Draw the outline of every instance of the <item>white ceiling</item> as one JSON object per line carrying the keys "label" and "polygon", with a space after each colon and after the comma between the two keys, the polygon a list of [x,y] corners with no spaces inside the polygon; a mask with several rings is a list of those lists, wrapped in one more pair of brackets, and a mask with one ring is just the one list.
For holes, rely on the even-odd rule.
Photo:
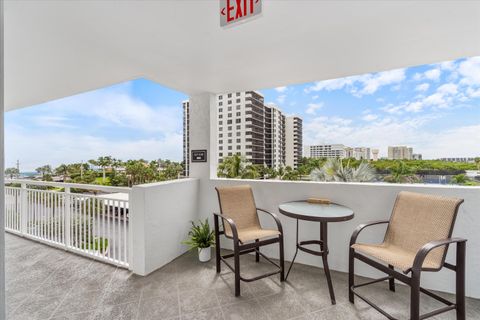
{"label": "white ceiling", "polygon": [[169,1],[10,1],[5,2],[5,101],[7,110],[36,104],[136,78],[143,77],[188,94],[266,88],[443,61],[468,56],[480,55],[480,1],[402,1],[384,0],[362,1],[264,0],[262,16],[250,22],[225,29],[219,27],[219,0]]}

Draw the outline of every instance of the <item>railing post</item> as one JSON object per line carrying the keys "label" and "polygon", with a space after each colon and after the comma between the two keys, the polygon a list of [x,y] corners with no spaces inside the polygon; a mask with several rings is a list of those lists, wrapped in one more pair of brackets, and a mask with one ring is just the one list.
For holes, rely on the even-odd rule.
{"label": "railing post", "polygon": [[63,223],[65,239],[64,237],[65,244],[65,248],[68,249],[71,245],[71,198],[70,187],[65,187],[65,191],[64,212],[64,225]]}
{"label": "railing post", "polygon": [[20,231],[22,235],[26,235],[28,230],[27,229],[28,218],[27,205],[27,188],[25,183],[21,183],[20,196],[20,223],[21,221]]}
{"label": "railing post", "polygon": [[[134,214],[134,212],[132,202],[132,191],[131,189],[129,193],[128,191],[128,204],[129,208],[128,213],[128,249],[128,258],[129,270],[133,270],[133,246],[134,248],[133,241],[133,235],[132,218],[132,214]],[[127,216],[124,211],[124,220],[125,218],[126,220]]]}

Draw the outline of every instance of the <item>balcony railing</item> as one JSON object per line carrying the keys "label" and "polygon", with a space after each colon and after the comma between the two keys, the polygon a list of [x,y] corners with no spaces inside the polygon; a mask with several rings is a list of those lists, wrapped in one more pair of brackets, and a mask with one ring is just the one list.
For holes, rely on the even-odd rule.
{"label": "balcony railing", "polygon": [[[130,236],[129,219],[129,198],[130,188],[107,187],[94,185],[42,182],[27,180],[10,180],[5,188],[5,229],[9,232],[69,251],[94,258],[118,266],[128,268],[131,254],[129,243]],[[72,189],[90,190],[90,193],[73,193]],[[55,187],[51,190],[42,189],[42,187]],[[101,194],[97,194],[100,190]]]}

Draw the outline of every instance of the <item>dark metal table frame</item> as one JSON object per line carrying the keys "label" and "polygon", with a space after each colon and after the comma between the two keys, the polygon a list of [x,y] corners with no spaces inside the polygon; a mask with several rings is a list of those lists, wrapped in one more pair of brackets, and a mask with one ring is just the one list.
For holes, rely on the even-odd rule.
{"label": "dark metal table frame", "polygon": [[[351,220],[355,214],[353,214],[341,217],[319,217],[306,216],[286,211],[279,208],[280,213],[292,218],[296,219],[296,250],[285,278],[285,282],[287,280],[296,258],[299,250],[310,254],[322,257],[323,267],[328,285],[331,302],[334,306],[336,303],[335,295],[333,287],[327,257],[329,253],[328,244],[328,222],[337,222]],[[318,222],[320,223],[320,240],[309,240],[299,241],[299,220]],[[312,244],[321,246],[319,251],[305,247],[305,245],[312,245]],[[336,205],[335,203],[331,203]]]}

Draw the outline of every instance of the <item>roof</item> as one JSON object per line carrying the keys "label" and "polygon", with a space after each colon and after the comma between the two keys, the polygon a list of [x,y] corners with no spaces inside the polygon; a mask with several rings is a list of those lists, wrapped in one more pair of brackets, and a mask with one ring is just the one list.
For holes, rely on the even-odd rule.
{"label": "roof", "polygon": [[5,102],[7,110],[36,104],[137,78],[146,78],[189,95],[206,92],[216,93],[267,88],[437,62],[480,54],[480,1],[398,1],[394,0],[312,1],[306,0],[264,1],[261,17],[240,25],[221,29],[219,19],[219,1],[175,0],[153,1],[21,1],[5,1]]}

